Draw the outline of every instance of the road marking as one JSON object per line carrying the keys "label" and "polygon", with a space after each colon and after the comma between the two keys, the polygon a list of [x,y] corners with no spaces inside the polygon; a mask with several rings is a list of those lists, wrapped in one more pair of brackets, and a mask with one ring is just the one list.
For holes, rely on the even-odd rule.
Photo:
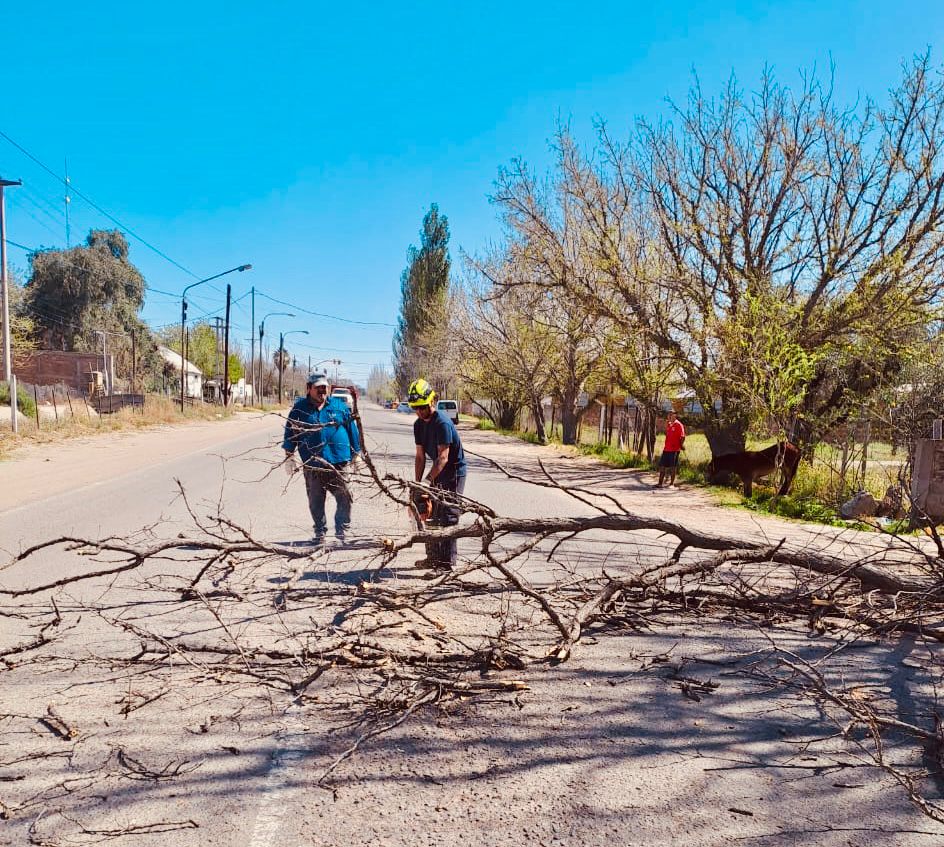
{"label": "road marking", "polygon": [[247,847],[272,847],[277,844],[281,846],[284,842],[276,840],[287,812],[295,810],[291,800],[301,790],[298,782],[290,783],[289,776],[291,769],[309,753],[305,743],[309,736],[300,730],[305,729],[299,722],[297,731],[281,736],[272,757],[272,763],[261,791],[260,806],[252,836]]}

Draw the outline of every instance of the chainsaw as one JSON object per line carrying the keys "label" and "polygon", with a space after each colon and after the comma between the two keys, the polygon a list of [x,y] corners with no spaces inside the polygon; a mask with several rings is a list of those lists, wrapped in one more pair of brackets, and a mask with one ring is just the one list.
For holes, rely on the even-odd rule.
{"label": "chainsaw", "polygon": [[420,531],[424,529],[426,524],[431,521],[433,513],[433,500],[429,493],[421,490],[414,490],[411,495],[411,513]]}

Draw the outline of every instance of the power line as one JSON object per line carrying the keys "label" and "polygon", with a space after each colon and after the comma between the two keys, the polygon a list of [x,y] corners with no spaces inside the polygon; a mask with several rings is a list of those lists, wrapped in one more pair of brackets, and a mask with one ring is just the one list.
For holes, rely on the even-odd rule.
{"label": "power line", "polygon": [[[13,241],[8,238],[5,243],[31,254],[46,252],[46,248],[31,248]],[[88,271],[88,269],[62,258],[61,255],[64,251],[48,248],[48,251],[58,253],[57,261],[69,267],[84,271]],[[175,292],[168,292],[153,287],[145,282],[144,287],[147,291],[179,299],[181,295]]]}
{"label": "power line", "polygon": [[331,351],[339,353],[376,354],[391,354],[391,350],[376,350],[350,349],[303,344],[296,342],[294,346],[302,347],[306,349],[327,351]]}
{"label": "power line", "polygon": [[369,326],[380,326],[393,328],[396,325],[385,322],[362,321],[314,311],[290,302],[275,298],[262,292],[257,287],[256,294],[277,304],[289,307],[314,316],[331,319],[350,324]]}
{"label": "power line", "polygon": [[[58,233],[47,223],[38,217],[29,210],[20,204],[18,207],[18,211],[24,213],[49,232],[58,238]],[[37,206],[35,207],[41,211],[42,211],[41,207]],[[13,205],[11,202],[11,208]],[[7,243],[13,243],[8,241]]]}
{"label": "power line", "polygon": [[38,165],[44,170],[64,185],[68,191],[84,200],[89,205],[159,256],[186,273],[196,279],[199,275],[179,263],[139,235],[133,230],[90,199],[87,195],[75,188],[70,181],[58,174],[5,133],[0,130],[0,136]]}

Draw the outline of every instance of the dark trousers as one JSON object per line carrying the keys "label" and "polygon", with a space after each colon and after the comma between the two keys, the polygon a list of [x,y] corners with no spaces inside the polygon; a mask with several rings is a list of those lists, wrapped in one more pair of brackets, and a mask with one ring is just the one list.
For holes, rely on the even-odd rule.
{"label": "dark trousers", "polygon": [[350,529],[352,505],[352,497],[344,476],[347,463],[332,467],[318,468],[304,467],[304,475],[309,505],[316,535],[323,536],[327,528],[325,505],[327,492],[331,492],[336,500],[335,523],[335,535],[342,536]]}
{"label": "dark trousers", "polygon": [[[458,524],[461,513],[457,498],[450,497],[451,492],[462,496],[466,480],[465,475],[449,480],[437,480],[433,487],[437,489],[432,518],[433,528],[451,527]],[[426,543],[427,556],[431,566],[450,567],[455,566],[457,555],[457,543],[454,539]]]}

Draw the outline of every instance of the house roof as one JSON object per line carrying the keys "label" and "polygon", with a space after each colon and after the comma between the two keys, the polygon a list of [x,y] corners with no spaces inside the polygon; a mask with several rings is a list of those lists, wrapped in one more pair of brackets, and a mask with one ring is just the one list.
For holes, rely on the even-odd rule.
{"label": "house roof", "polygon": [[203,375],[202,373],[194,364],[187,360],[183,360],[181,355],[167,347],[159,345],[157,349],[164,360],[177,370],[181,370],[181,362],[184,361],[185,365],[185,370],[187,374]]}

